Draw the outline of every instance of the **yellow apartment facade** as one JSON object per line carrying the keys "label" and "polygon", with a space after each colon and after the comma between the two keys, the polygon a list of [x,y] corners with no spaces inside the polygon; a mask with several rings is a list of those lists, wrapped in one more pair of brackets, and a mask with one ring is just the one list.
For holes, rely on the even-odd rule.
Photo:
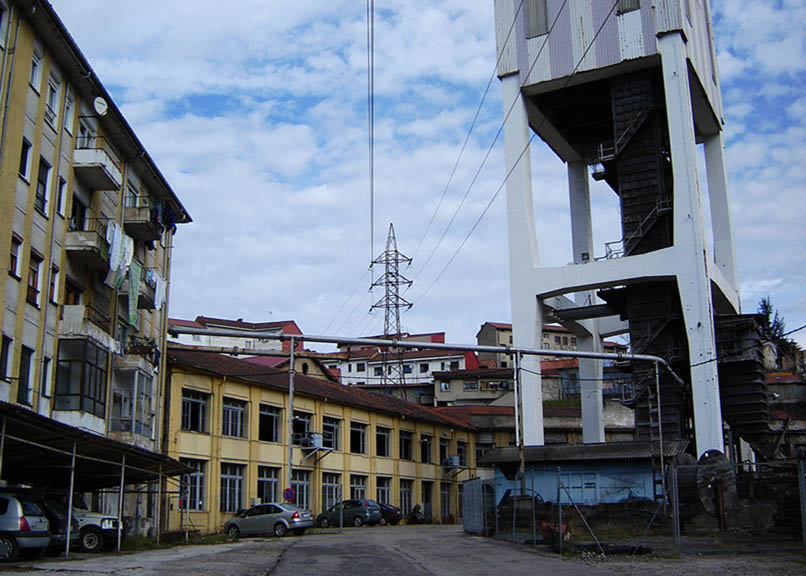
{"label": "yellow apartment facade", "polygon": [[[295,504],[319,513],[343,498],[368,498],[397,505],[406,513],[419,503],[432,522],[459,522],[463,481],[476,476],[475,430],[464,421],[436,409],[297,374],[294,379],[291,481]],[[177,348],[169,349],[169,379],[166,402],[166,453],[191,467],[195,472],[186,476],[180,492],[169,507],[168,529],[180,529],[186,521],[190,527],[206,532],[220,531],[225,521],[241,509],[258,502],[280,501],[287,486],[288,456],[289,373],[221,355]]]}

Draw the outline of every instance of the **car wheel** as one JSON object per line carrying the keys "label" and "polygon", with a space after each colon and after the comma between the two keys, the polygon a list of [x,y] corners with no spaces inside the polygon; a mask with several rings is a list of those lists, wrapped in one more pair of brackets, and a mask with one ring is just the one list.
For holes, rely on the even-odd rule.
{"label": "car wheel", "polygon": [[18,548],[15,539],[9,535],[2,534],[0,537],[0,561],[5,562],[9,562],[15,559],[18,552]]}
{"label": "car wheel", "polygon": [[304,528],[298,528],[294,529],[294,534],[298,536],[300,536],[304,535],[306,529]]}
{"label": "car wheel", "polygon": [[319,524],[321,528],[328,528],[329,526],[329,522],[327,518],[325,517],[320,520]]}
{"label": "car wheel", "polygon": [[237,538],[240,536],[240,532],[239,528],[235,525],[230,525],[227,530],[227,534],[232,538]]}
{"label": "car wheel", "polygon": [[360,516],[356,516],[354,519],[353,523],[355,527],[359,527],[363,525],[363,520]]}
{"label": "car wheel", "polygon": [[90,526],[81,531],[79,543],[82,550],[86,552],[97,552],[102,550],[104,542],[102,533],[98,527]]}
{"label": "car wheel", "polygon": [[287,532],[287,528],[283,523],[279,522],[274,526],[274,532],[275,536],[280,537],[281,537],[285,536]]}
{"label": "car wheel", "polygon": [[381,518],[379,522],[379,523],[381,526],[385,526],[387,523],[387,522],[386,518],[382,517]]}

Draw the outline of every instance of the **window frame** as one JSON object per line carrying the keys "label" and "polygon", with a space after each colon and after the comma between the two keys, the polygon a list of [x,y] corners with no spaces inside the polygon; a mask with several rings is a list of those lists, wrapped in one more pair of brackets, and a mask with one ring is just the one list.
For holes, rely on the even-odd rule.
{"label": "window frame", "polygon": [[238,438],[247,438],[247,424],[248,402],[240,399],[224,396],[222,399],[222,410],[221,435],[224,436]]}
{"label": "window frame", "polygon": [[24,345],[21,347],[20,360],[18,370],[18,379],[17,402],[28,406],[32,405],[32,394],[33,390],[31,384],[31,378],[34,372],[32,364],[35,351]]}
{"label": "window frame", "polygon": [[222,462],[220,468],[220,512],[231,512],[235,513],[243,507],[243,498],[244,494],[243,487],[246,465],[237,463]]}
{"label": "window frame", "polygon": [[30,252],[28,270],[27,284],[26,301],[38,309],[40,307],[41,281],[41,270],[44,257],[32,249]]}
{"label": "window frame", "polygon": [[282,436],[280,424],[282,419],[282,409],[279,407],[262,403],[259,406],[258,440],[264,442],[269,442],[278,443],[282,441]]}
{"label": "window frame", "polygon": [[30,183],[31,159],[32,145],[27,138],[23,137],[21,147],[21,155],[18,170],[18,174],[26,183]]}
{"label": "window frame", "polygon": [[367,444],[366,439],[367,424],[362,422],[352,421],[350,423],[350,452],[353,454],[366,454]]}
{"label": "window frame", "polygon": [[35,46],[32,52],[31,69],[29,77],[29,84],[39,96],[41,92],[42,72],[43,72],[44,58],[41,47]]}
{"label": "window frame", "polygon": [[[204,392],[182,388],[182,412],[180,430],[187,432],[196,432],[205,434],[209,433],[209,415],[210,394]],[[193,410],[193,406],[199,406],[198,410]]]}
{"label": "window frame", "polygon": [[258,465],[257,488],[257,495],[261,500],[262,503],[269,503],[279,501],[280,474],[281,468],[274,466],[268,466]]}
{"label": "window frame", "polygon": [[17,280],[21,280],[20,271],[19,269],[21,249],[23,244],[23,239],[15,233],[12,233],[10,253],[9,268],[8,273]]}
{"label": "window frame", "polygon": [[398,446],[399,450],[398,454],[400,460],[413,461],[413,432],[408,430],[399,430],[399,439]]}
{"label": "window frame", "polygon": [[[391,447],[392,429],[388,427],[376,425],[376,456],[381,457],[391,457]],[[381,447],[384,447],[382,455],[381,451]]]}
{"label": "window frame", "polygon": [[322,444],[323,448],[328,448],[336,451],[340,450],[340,438],[341,420],[335,417],[323,416],[322,433]]}
{"label": "window frame", "polygon": [[420,434],[420,461],[423,463],[433,463],[433,436],[428,434]]}
{"label": "window frame", "polygon": [[368,476],[361,474],[351,474],[350,479],[350,499],[357,500],[362,500],[366,498],[366,494],[368,481]]}
{"label": "window frame", "polygon": [[182,476],[188,476],[187,500],[180,495],[179,509],[188,510],[203,511],[205,502],[205,468],[208,461],[204,460],[180,457],[180,462],[192,468],[193,472],[187,473]]}
{"label": "window frame", "polygon": [[3,333],[2,337],[2,341],[0,345],[0,380],[5,381],[9,381],[8,372],[11,363],[10,362],[13,350],[13,339]]}
{"label": "window frame", "polygon": [[[54,410],[85,412],[100,418],[105,418],[106,413],[108,378],[108,366],[110,351],[99,346],[89,339],[76,338],[72,339],[61,339],[58,346],[56,388],[54,394]],[[74,347],[69,353],[65,350],[68,346]],[[73,382],[74,376],[78,376],[78,382]]]}

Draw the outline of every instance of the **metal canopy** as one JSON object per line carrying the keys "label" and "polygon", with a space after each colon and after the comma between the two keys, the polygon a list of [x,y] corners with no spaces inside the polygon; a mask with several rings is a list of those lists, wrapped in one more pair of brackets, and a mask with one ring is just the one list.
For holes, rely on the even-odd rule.
{"label": "metal canopy", "polygon": [[125,462],[125,484],[134,484],[158,480],[162,476],[174,476],[190,470],[186,466],[169,457],[88,432],[35,413],[28,409],[0,401],[0,478],[8,483],[27,484],[36,487],[66,489],[70,486],[71,464],[74,447],[76,456],[75,463],[74,489],[79,492],[119,486],[121,479],[121,466]]}

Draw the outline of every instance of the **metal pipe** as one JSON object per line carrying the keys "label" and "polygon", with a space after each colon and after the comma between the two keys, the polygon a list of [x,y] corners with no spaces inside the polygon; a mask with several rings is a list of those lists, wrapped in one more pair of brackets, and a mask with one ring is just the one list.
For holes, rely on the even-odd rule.
{"label": "metal pipe", "polygon": [[159,545],[160,541],[161,519],[161,510],[162,488],[162,465],[160,464],[158,468],[158,473],[157,496],[156,500],[155,523],[155,532],[156,544]]}
{"label": "metal pipe", "polygon": [[124,494],[124,488],[125,466],[126,454],[123,452],[121,464],[121,473],[119,493],[118,519],[117,532],[117,538],[116,549],[119,553],[121,548],[122,532],[123,502]]}
{"label": "metal pipe", "polygon": [[77,443],[74,439],[73,444],[73,449],[70,472],[70,484],[68,496],[67,525],[65,548],[65,558],[69,558],[69,550],[71,537],[72,523],[73,501],[75,469],[76,459]]}
{"label": "metal pipe", "polygon": [[4,452],[6,436],[6,419],[4,416],[2,419],[2,428],[0,432],[0,478],[2,478],[2,473]]}
{"label": "metal pipe", "polygon": [[294,357],[295,339],[292,335],[290,339],[289,364],[289,392],[288,396],[289,400],[288,413],[288,437],[286,483],[286,488],[291,488],[292,482],[293,439],[293,424],[294,412],[293,408],[294,392],[294,364],[295,360]]}
{"label": "metal pipe", "polygon": [[[657,363],[654,365],[657,400],[658,425],[659,447],[661,482],[664,504],[667,498],[665,474],[663,443],[662,419],[661,404],[661,395],[659,369]],[[654,487],[653,489],[653,497],[654,495]]]}

